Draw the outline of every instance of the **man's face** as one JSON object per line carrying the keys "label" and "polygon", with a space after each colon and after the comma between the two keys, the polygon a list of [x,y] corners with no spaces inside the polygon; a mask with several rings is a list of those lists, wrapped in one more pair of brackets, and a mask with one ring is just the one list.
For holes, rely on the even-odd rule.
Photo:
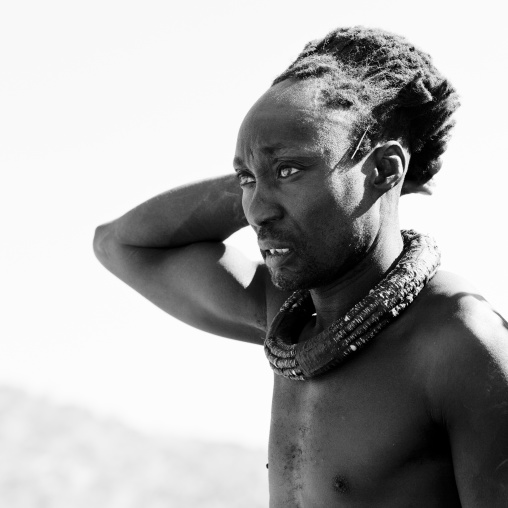
{"label": "man's face", "polygon": [[320,104],[319,92],[314,82],[287,80],[274,86],[259,99],[246,116],[239,132],[235,160],[235,167],[243,193],[242,203],[246,218],[257,234],[260,249],[275,285],[281,289],[288,290],[323,287],[339,279],[362,259],[370,243],[373,230],[369,200],[365,200],[365,176],[358,165],[345,169],[339,163],[349,147],[349,134],[352,120],[345,111],[324,109]]}

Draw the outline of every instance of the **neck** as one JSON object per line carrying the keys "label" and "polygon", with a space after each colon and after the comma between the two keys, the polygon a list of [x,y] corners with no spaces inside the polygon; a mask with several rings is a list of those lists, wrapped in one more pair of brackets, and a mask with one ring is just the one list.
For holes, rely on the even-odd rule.
{"label": "neck", "polygon": [[313,333],[318,333],[327,328],[335,321],[345,314],[349,309],[366,295],[384,276],[388,270],[398,258],[402,252],[403,244],[398,226],[385,233],[380,233],[375,237],[363,258],[343,276],[325,286],[313,289],[310,292],[316,311],[316,319],[313,329]]}
{"label": "neck", "polygon": [[[440,253],[432,238],[409,230],[404,232],[403,250],[390,272],[376,285],[376,289],[370,292],[323,332],[306,338],[305,333],[297,335],[303,321],[308,318],[313,311],[309,301],[312,295],[307,292],[297,291],[286,301],[270,326],[265,341],[265,351],[271,366],[275,373],[293,380],[306,380],[322,374],[343,363],[349,356],[365,346],[406,309],[434,275],[440,264]],[[314,292],[322,301],[326,300],[323,289]],[[367,277],[359,275],[351,278],[363,284]],[[365,274],[372,271],[358,270],[358,274]]]}

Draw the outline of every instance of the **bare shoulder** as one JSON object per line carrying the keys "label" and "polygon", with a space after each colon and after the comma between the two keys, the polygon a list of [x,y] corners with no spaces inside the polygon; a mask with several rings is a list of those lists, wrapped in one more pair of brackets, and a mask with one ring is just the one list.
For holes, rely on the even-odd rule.
{"label": "bare shoulder", "polygon": [[420,309],[421,317],[426,319],[428,331],[443,341],[443,347],[453,347],[456,340],[458,343],[454,345],[463,349],[468,347],[468,339],[494,351],[499,347],[504,348],[508,343],[508,324],[505,320],[478,291],[473,285],[463,278],[450,272],[439,271],[422,293],[422,304]]}
{"label": "bare shoulder", "polygon": [[449,438],[456,480],[462,505],[466,507],[487,506],[491,507],[505,506],[508,483],[508,383],[508,324],[470,284],[458,276],[440,271],[422,292],[420,302],[415,301],[412,323],[418,331],[411,334],[411,360],[415,360],[415,375],[422,381],[423,393],[431,418],[446,429]]}
{"label": "bare shoulder", "polygon": [[439,271],[422,293],[421,301],[415,307],[414,325],[416,330],[414,334],[419,363],[427,381],[428,393],[437,410],[453,411],[457,401],[462,400],[464,396],[481,399],[487,392],[492,395],[495,390],[501,398],[505,398],[508,407],[508,323],[471,284],[460,276],[447,272]]}

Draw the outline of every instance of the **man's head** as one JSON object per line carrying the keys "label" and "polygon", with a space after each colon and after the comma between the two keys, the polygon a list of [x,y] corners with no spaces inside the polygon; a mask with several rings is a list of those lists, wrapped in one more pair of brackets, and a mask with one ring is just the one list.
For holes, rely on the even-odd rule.
{"label": "man's head", "polygon": [[[408,51],[408,62],[416,51],[415,61],[431,69],[429,59],[400,38],[382,32],[351,29],[337,31],[320,42],[310,44],[295,62],[251,108],[240,129],[234,163],[243,189],[243,205],[247,219],[257,232],[261,250],[276,286],[287,290],[322,287],[342,277],[365,259],[375,242],[389,229],[397,230],[396,206],[408,165],[415,182],[424,183],[444,148],[444,141],[450,128],[449,116],[456,103],[450,85],[433,84],[437,74],[434,70],[427,75],[416,65],[400,64],[402,49],[394,49],[397,44]],[[429,105],[429,95],[437,90],[454,104],[443,113],[444,106]],[[423,124],[422,115],[432,119],[437,107],[441,123],[432,131]],[[423,159],[431,152],[436,157]],[[340,34],[346,34],[347,45]],[[382,48],[386,38],[388,47]]]}
{"label": "man's head", "polygon": [[311,80],[319,87],[321,101],[330,108],[346,109],[354,119],[351,132],[351,157],[362,135],[366,133],[353,160],[358,161],[380,141],[395,139],[403,142],[411,154],[406,180],[408,189],[426,183],[440,168],[440,157],[445,150],[452,126],[451,115],[459,105],[457,95],[450,82],[443,77],[433,65],[430,57],[402,37],[377,29],[354,27],[334,30],[321,40],[309,42],[293,64],[274,81],[274,85],[288,79]]}

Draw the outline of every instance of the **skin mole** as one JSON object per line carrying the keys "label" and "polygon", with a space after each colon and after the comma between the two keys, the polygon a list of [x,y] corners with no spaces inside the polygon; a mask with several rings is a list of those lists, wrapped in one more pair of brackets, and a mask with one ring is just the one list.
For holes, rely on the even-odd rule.
{"label": "skin mole", "polygon": [[300,426],[299,428],[300,434],[302,439],[304,439],[309,430],[309,427],[307,426]]}
{"label": "skin mole", "polygon": [[347,493],[350,491],[350,487],[348,481],[346,477],[342,475],[338,475],[333,478],[333,489],[337,492],[343,494]]}

